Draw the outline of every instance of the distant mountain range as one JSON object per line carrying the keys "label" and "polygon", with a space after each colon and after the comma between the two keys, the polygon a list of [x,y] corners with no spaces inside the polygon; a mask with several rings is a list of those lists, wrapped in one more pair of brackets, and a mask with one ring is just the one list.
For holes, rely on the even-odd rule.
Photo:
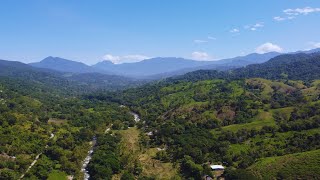
{"label": "distant mountain range", "polygon": [[261,54],[253,53],[245,56],[241,56],[233,58],[226,59],[215,61],[210,61],[207,65],[197,66],[189,68],[181,69],[176,71],[159,74],[150,77],[153,79],[165,78],[180,75],[182,75],[189,72],[200,70],[216,70],[223,71],[230,70],[246,66],[252,64],[259,64],[265,62],[274,57],[275,57],[282,54],[280,53],[275,52],[271,52],[269,53]]}
{"label": "distant mountain range", "polygon": [[49,84],[53,87],[66,86],[71,86],[77,88],[95,90],[99,89],[110,90],[117,90],[140,85],[158,79],[181,75],[185,78],[190,79],[225,78],[236,78],[263,77],[269,79],[274,79],[286,76],[292,79],[297,79],[301,78],[305,79],[319,77],[316,71],[320,71],[318,58],[313,57],[319,54],[320,48],[308,51],[296,52],[282,55],[274,52],[263,54],[250,54],[246,56],[238,57],[216,61],[198,61],[179,58],[154,58],[135,63],[115,64],[108,61],[104,61],[91,66],[78,62],[55,57],[49,57],[37,63],[26,64],[16,61],[12,61],[0,60],[0,77],[18,78],[22,80],[30,80],[37,83],[44,84]]}
{"label": "distant mountain range", "polygon": [[[71,68],[70,64],[79,65],[71,72],[63,72],[54,70],[52,69],[57,69],[57,66],[48,68],[42,68],[36,67],[16,61],[0,60],[0,78],[12,78],[21,80],[21,82],[26,82],[39,84],[45,86],[49,86],[53,88],[60,89],[63,87],[76,90],[78,92],[85,92],[92,91],[100,89],[107,90],[120,90],[125,88],[132,87],[145,83],[147,81],[138,80],[126,77],[114,75],[103,74],[101,73],[91,72],[91,67],[87,68],[84,64],[67,60],[62,60],[59,58],[53,58],[59,62],[64,62],[67,68]],[[43,62],[51,62],[50,58]],[[82,70],[87,73],[79,73]]]}
{"label": "distant mountain range", "polygon": [[167,78],[165,82],[185,81],[195,81],[220,78],[223,79],[237,79],[254,78],[277,79],[299,80],[303,80],[310,81],[316,79],[320,79],[320,51],[314,51],[310,53],[296,53],[286,54],[280,55],[270,59],[269,61],[259,64],[252,64],[245,67],[235,69],[227,71],[205,70],[201,70],[190,72],[180,76],[176,76],[171,78]]}
{"label": "distant mountain range", "polygon": [[169,57],[163,58],[157,57],[159,58],[155,58],[149,59],[134,63],[112,64],[111,62],[107,61],[100,62],[93,66],[95,68],[100,70],[107,71],[120,75],[135,77],[141,78],[155,75],[160,74],[172,72],[188,68],[198,67],[201,66],[208,65],[213,62],[202,61],[198,61],[180,58],[175,58]]}
{"label": "distant mountain range", "polygon": [[[167,57],[160,57],[148,59],[138,62],[132,63],[114,64],[110,61],[105,60],[94,65],[90,66],[83,63],[65,59],[57,57],[48,57],[39,62],[29,64],[34,67],[50,69],[62,72],[81,73],[99,73],[111,75],[117,75],[141,79],[159,79],[173,76],[177,75],[181,75],[192,71],[201,70],[218,70],[223,71],[237,68],[246,66],[252,64],[258,64],[263,63],[281,54],[276,52],[268,52],[270,53],[261,54],[253,53],[245,56],[241,56],[233,58],[224,59],[216,61],[199,61],[181,58]],[[311,53],[320,51],[320,49],[315,49],[307,51],[301,51],[289,53],[289,54],[300,53]]]}
{"label": "distant mountain range", "polygon": [[110,61],[103,61],[96,64],[92,66],[89,66],[83,63],[65,59],[57,57],[48,57],[39,62],[33,63],[29,64],[34,67],[50,69],[62,72],[81,73],[100,73],[114,75],[118,75],[137,78],[154,79],[163,78],[176,75],[180,75],[188,72],[197,70],[201,69],[205,69],[226,70],[245,66],[249,64],[261,63],[266,61],[275,56],[280,55],[280,53],[272,52],[273,53],[260,54],[256,54],[256,53],[245,56],[238,57],[216,61],[199,61],[181,58],[165,57],[161,57],[143,60],[143,61],[132,63],[114,64]]}

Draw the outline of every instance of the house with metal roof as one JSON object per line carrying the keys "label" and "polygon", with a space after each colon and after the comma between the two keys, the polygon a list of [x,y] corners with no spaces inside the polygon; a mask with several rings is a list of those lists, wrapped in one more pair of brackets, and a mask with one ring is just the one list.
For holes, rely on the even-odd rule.
{"label": "house with metal roof", "polygon": [[225,168],[221,165],[210,165],[210,168],[215,171],[216,170],[224,170]]}

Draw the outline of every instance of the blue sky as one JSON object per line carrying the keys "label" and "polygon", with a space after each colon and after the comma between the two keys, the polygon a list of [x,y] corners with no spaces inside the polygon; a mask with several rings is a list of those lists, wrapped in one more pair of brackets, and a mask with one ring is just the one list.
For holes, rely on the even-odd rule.
{"label": "blue sky", "polygon": [[165,57],[169,56],[191,58],[201,60],[214,60],[257,52],[261,53],[271,51],[277,51],[286,52],[320,47],[320,1],[316,0],[192,0],[91,0],[30,0],[26,1],[16,0],[1,0],[0,5],[0,59],[16,60],[26,62],[38,61],[48,56],[56,56],[79,61],[89,64],[93,64],[104,59],[109,59],[117,63],[137,61],[151,57]]}

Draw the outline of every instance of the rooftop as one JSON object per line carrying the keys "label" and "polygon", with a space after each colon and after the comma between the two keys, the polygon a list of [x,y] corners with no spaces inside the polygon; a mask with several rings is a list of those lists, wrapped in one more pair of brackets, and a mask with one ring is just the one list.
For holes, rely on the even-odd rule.
{"label": "rooftop", "polygon": [[219,169],[223,169],[225,168],[221,165],[210,165],[210,168],[213,170]]}

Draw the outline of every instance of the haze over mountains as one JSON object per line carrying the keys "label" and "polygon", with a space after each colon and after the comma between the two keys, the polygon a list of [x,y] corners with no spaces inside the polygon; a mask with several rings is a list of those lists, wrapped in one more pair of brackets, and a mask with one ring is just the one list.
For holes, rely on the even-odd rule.
{"label": "haze over mountains", "polygon": [[146,82],[142,80],[138,80],[127,77],[98,73],[91,71],[83,71],[83,73],[79,73],[80,69],[89,70],[90,67],[86,69],[87,65],[81,65],[82,63],[66,60],[61,60],[60,58],[56,58],[60,61],[57,62],[62,62],[76,65],[80,64],[79,69],[75,65],[75,71],[71,72],[67,72],[57,71],[57,66],[49,68],[42,68],[36,67],[16,61],[9,61],[0,59],[0,77],[12,78],[22,80],[21,83],[27,82],[31,83],[38,84],[45,86],[49,85],[58,89],[62,86],[77,91],[85,91],[85,92],[99,89],[112,90],[117,90],[137,86]]}
{"label": "haze over mountains", "polygon": [[277,56],[263,63],[259,64],[252,64],[245,67],[238,68],[227,71],[201,70],[190,72],[180,76],[176,76],[166,79],[167,82],[174,81],[187,80],[196,81],[210,79],[234,79],[259,78],[271,79],[273,80],[280,79],[303,80],[308,80],[308,81],[320,78],[320,51],[312,53],[299,53],[285,54]]}
{"label": "haze over mountains", "polygon": [[[265,62],[272,58],[282,54],[277,52],[268,52],[270,53],[260,54],[254,53],[244,56],[240,56],[233,58],[224,59],[215,61],[198,61],[189,59],[170,57],[160,57],[148,59],[139,62],[131,63],[115,64],[110,61],[106,60],[90,66],[83,63],[71,60],[64,59],[59,57],[54,57],[50,56],[46,58],[39,62],[29,64],[34,67],[50,69],[62,72],[81,73],[99,73],[113,75],[117,75],[141,79],[155,79],[164,78],[172,76],[185,74],[185,73],[201,69],[206,70],[227,70],[246,66],[252,64],[257,64]],[[309,51],[304,51],[292,52],[295,53],[310,53],[319,51],[320,49],[314,49]]]}
{"label": "haze over mountains", "polygon": [[[247,78],[248,77],[262,77],[269,78],[268,74],[276,75],[278,79],[281,75],[280,68],[285,73],[289,75],[293,73],[302,77],[308,76],[314,72],[311,71],[317,71],[317,62],[312,61],[304,61],[311,58],[309,54],[320,51],[320,49],[314,49],[309,51],[302,51],[281,55],[279,53],[273,52],[262,54],[248,54],[250,55],[215,61],[198,61],[179,58],[157,58],[149,59],[134,63],[114,64],[109,61],[105,61],[89,66],[83,63],[56,57],[48,57],[37,63],[26,64],[15,61],[10,61],[0,60],[0,76],[22,79],[44,84],[48,83],[54,86],[61,86],[59,85],[74,87],[79,89],[94,90],[100,89],[109,90],[118,90],[137,86],[154,80],[182,75],[196,77],[199,70],[207,70],[209,74],[201,72],[200,79],[207,76],[214,78],[239,77]],[[286,59],[299,59],[295,62],[287,62]],[[310,64],[310,62],[315,64],[309,68],[303,67]],[[299,71],[300,73],[295,73],[292,71]],[[222,71],[232,72],[231,74]],[[287,67],[291,67],[289,72]]]}

